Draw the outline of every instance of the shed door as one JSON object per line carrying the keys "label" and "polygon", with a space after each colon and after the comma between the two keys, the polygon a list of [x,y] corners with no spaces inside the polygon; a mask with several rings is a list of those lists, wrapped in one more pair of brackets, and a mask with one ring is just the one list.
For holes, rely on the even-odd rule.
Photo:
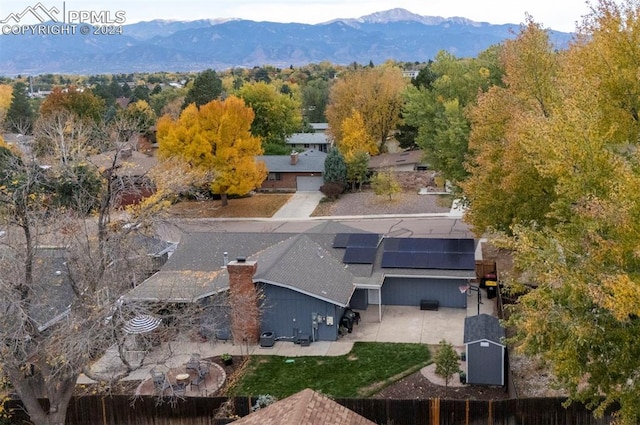
{"label": "shed door", "polygon": [[500,386],[504,385],[504,347],[489,341],[480,341],[467,344],[467,381],[469,384],[482,385],[495,385]]}
{"label": "shed door", "polygon": [[322,176],[297,176],[297,191],[318,191],[323,184],[323,180]]}

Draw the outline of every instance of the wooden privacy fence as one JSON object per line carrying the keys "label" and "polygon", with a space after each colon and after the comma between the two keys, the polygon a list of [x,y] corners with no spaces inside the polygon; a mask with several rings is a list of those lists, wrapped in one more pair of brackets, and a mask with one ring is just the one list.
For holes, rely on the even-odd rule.
{"label": "wooden privacy fence", "polygon": [[[607,425],[613,423],[612,411],[606,412],[603,418],[596,418],[582,404],[572,404],[567,408],[563,408],[564,398],[534,398],[490,401],[468,400],[439,400],[335,399],[340,404],[380,425]],[[72,399],[67,416],[67,425],[214,425],[232,422],[214,418],[214,413],[228,399],[224,397],[188,398],[173,403],[165,402],[158,404],[158,399],[149,396],[133,398],[126,396],[84,396]],[[236,414],[241,417],[250,413],[254,400],[247,397],[236,397],[231,400]],[[20,401],[10,400],[4,405],[15,412],[12,423],[27,423],[28,418],[22,410]]]}

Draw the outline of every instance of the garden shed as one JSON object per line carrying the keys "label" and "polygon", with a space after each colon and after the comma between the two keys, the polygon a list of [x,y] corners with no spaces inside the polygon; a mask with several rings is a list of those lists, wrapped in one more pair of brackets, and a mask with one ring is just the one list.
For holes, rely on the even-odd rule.
{"label": "garden shed", "polygon": [[466,375],[468,384],[505,386],[505,352],[506,348],[504,344],[505,330],[500,324],[498,318],[487,314],[480,314],[465,318],[464,335],[464,342],[466,354]]}

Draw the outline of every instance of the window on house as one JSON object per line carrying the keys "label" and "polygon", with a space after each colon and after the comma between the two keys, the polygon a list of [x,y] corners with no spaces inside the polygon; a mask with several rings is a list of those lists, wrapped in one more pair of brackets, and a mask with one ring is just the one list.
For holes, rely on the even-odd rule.
{"label": "window on house", "polygon": [[269,173],[267,179],[267,180],[276,181],[280,181],[281,179],[281,173]]}

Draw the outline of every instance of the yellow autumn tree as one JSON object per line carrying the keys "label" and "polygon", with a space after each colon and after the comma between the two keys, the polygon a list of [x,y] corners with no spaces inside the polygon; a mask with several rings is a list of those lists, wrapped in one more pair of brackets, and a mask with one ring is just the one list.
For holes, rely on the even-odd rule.
{"label": "yellow autumn tree", "polygon": [[387,139],[400,121],[400,114],[403,104],[402,93],[408,83],[402,76],[402,71],[397,67],[390,65],[386,65],[373,68],[359,69],[346,74],[333,84],[330,93],[329,104],[326,110],[326,115],[329,126],[329,131],[338,144],[343,139],[343,121],[352,115],[354,110],[361,114],[368,133],[373,137],[381,152],[385,152]]}
{"label": "yellow autumn tree", "polygon": [[337,146],[347,162],[351,161],[356,153],[360,152],[364,152],[370,155],[374,155],[378,154],[378,147],[373,137],[367,131],[362,114],[355,109],[350,117],[345,118],[342,124],[342,132],[343,136]]}
{"label": "yellow autumn tree", "polygon": [[521,30],[516,39],[505,42],[501,55],[501,62],[505,72],[504,79],[505,87],[493,86],[486,92],[480,94],[475,104],[469,109],[468,114],[472,127],[469,138],[469,154],[466,168],[470,176],[460,184],[472,207],[467,212],[466,219],[478,236],[490,229],[509,232],[513,224],[548,221],[547,213],[555,197],[553,177],[549,175],[543,178],[536,166],[536,157],[530,150],[539,144],[540,130],[551,115],[558,98],[554,85],[558,70],[557,57],[546,31],[530,20]]}
{"label": "yellow autumn tree", "polygon": [[[616,424],[637,424],[640,419],[640,295],[640,186],[639,124],[640,90],[637,59],[640,55],[640,2],[636,0],[599,0],[579,28],[578,36],[566,50],[557,53],[531,47],[544,45],[534,32],[524,33],[509,46],[520,54],[505,59],[522,58],[521,62],[508,62],[505,91],[494,90],[479,99],[470,144],[475,151],[471,171],[476,193],[483,189],[499,197],[499,189],[506,192],[502,200],[527,194],[544,182],[550,196],[537,214],[528,221],[509,204],[493,203],[494,208],[510,207],[501,214],[520,217],[510,223],[497,214],[486,224],[501,220],[508,229],[497,242],[513,251],[516,270],[521,273],[515,282],[506,282],[507,286],[524,283],[531,288],[511,309],[507,323],[515,332],[510,344],[526,353],[542,357],[559,387],[566,391],[571,401],[581,401],[601,415],[614,405],[617,412]],[[471,198],[471,211],[484,204],[489,205],[489,197]],[[509,181],[521,184],[506,185]]]}
{"label": "yellow autumn tree", "polygon": [[223,205],[227,205],[228,195],[245,195],[260,185],[266,176],[267,172],[264,163],[255,161],[255,156],[262,154],[261,138],[252,136],[250,130],[254,115],[253,110],[245,105],[244,101],[232,95],[224,101],[216,100],[199,107],[192,104],[187,107],[176,121],[166,116],[159,120],[157,126],[157,134],[160,158],[180,157],[195,167],[201,167],[212,171],[216,175],[210,185],[211,192],[220,194]]}
{"label": "yellow autumn tree", "polygon": [[8,110],[11,104],[13,89],[11,85],[5,84],[0,84],[0,123],[4,122],[5,117]]}

